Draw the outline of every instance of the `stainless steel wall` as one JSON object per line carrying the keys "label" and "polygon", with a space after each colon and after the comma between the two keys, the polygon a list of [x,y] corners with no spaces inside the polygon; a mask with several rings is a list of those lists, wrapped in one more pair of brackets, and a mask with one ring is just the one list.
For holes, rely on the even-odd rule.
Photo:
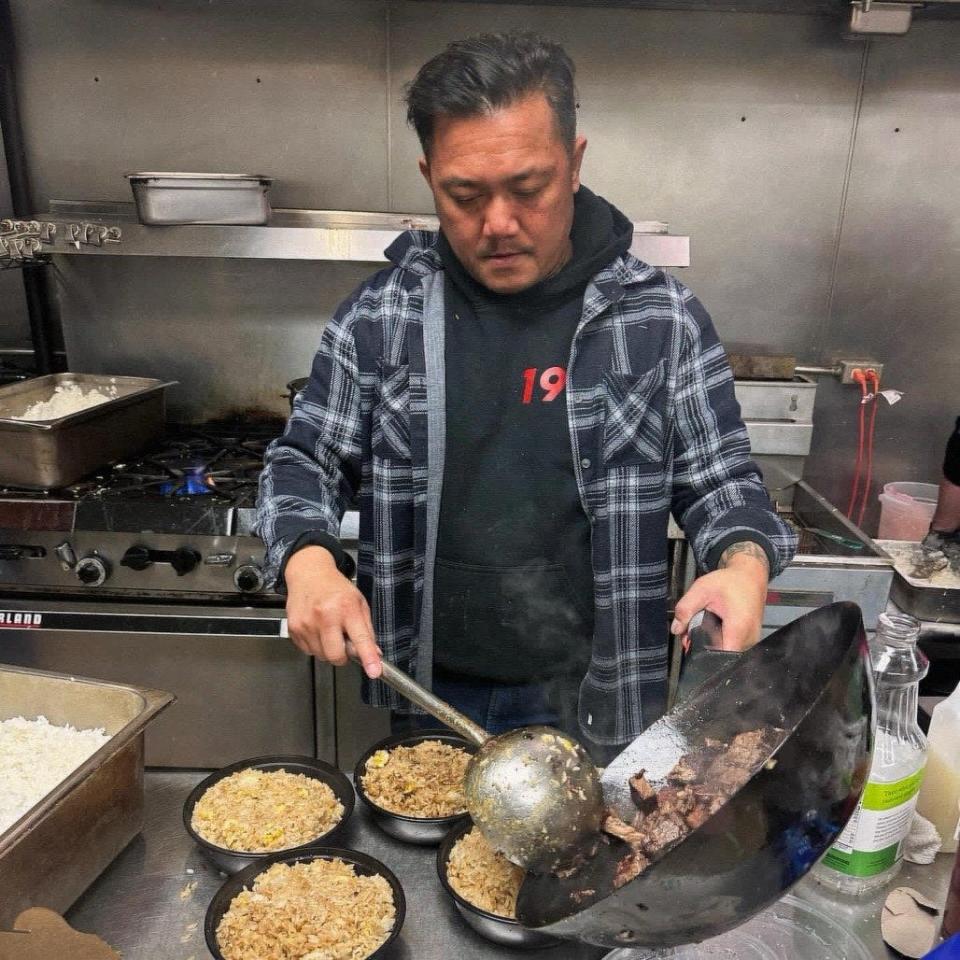
{"label": "stainless steel wall", "polygon": [[[958,145],[960,22],[919,22],[905,38],[843,40],[835,20],[813,16],[366,0],[294,0],[269,6],[254,0],[166,0],[150,5],[111,0],[15,0],[14,10],[29,162],[38,197],[126,199],[125,171],[148,168],[249,170],[277,176],[273,202],[282,206],[429,211],[431,201],[416,169],[417,144],[403,121],[402,88],[419,64],[451,38],[486,28],[534,28],[564,41],[579,66],[582,132],[590,139],[584,180],[636,218],[668,220],[674,231],[691,234],[694,266],[682,274],[710,309],[724,338],[759,343],[819,362],[834,350],[868,348],[890,363],[890,383],[908,390],[902,405],[882,412],[877,475],[884,480],[936,473],[935,437],[956,404],[956,369],[951,390],[923,376],[924,353],[941,379],[959,352],[956,271],[960,184],[949,172]],[[274,386],[305,370],[316,336],[335,304],[370,267],[305,264],[82,258],[59,265],[66,337],[74,366],[180,377],[185,384],[173,398],[181,413],[200,417],[244,404],[283,407]],[[831,493],[849,481],[850,390],[826,387],[821,398],[812,475]]]}
{"label": "stainless steel wall", "polygon": [[[904,390],[904,399],[894,407],[882,406],[878,413],[875,478],[867,524],[871,530],[877,514],[876,490],[892,480],[938,480],[945,444],[954,419],[960,414],[960,175],[960,23],[918,23],[905,38],[878,38],[871,41],[842,232],[832,310],[817,336],[824,356],[864,347],[888,363],[884,375],[887,386]],[[855,434],[856,403],[849,390],[831,383],[820,393],[810,475],[812,481],[836,500],[846,499]]]}
{"label": "stainless steel wall", "polygon": [[74,370],[161,377],[180,381],[169,393],[172,415],[190,421],[225,415],[248,408],[283,414],[289,410],[284,387],[289,380],[307,375],[324,325],[341,299],[371,271],[371,265],[332,262],[318,269],[310,262],[148,258],[60,257],[58,263],[67,352]]}

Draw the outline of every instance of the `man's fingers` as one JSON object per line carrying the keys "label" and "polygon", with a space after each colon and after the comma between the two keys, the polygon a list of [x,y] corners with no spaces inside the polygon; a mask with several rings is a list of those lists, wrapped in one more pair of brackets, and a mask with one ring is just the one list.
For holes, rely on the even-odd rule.
{"label": "man's fingers", "polygon": [[[376,637],[369,606],[364,598],[362,605],[362,613],[365,625],[370,637]],[[379,658],[382,658],[383,654],[382,650],[375,640],[374,641]]]}
{"label": "man's fingers", "polygon": [[348,661],[348,651],[360,661],[367,675],[374,679],[382,674],[381,662],[382,652],[376,642],[369,606],[360,593],[351,584],[346,591],[329,593],[321,600],[308,593],[295,603],[288,603],[288,630],[291,641],[302,651],[337,666],[344,666]]}
{"label": "man's fingers", "polygon": [[343,631],[339,625],[329,624],[320,629],[320,640],[322,648],[322,657],[335,666],[344,666],[348,660]]}
{"label": "man's fingers", "polygon": [[747,650],[758,642],[760,631],[758,626],[751,622],[740,620],[734,620],[726,619],[723,624],[721,648],[726,651],[741,652]]}
{"label": "man's fingers", "polygon": [[699,586],[699,581],[695,581],[685,595],[677,602],[674,612],[674,618],[670,630],[673,635],[681,636],[687,633],[691,619],[707,606],[708,598]]}
{"label": "man's fingers", "polygon": [[379,677],[382,671],[380,650],[373,639],[372,631],[368,627],[364,616],[356,616],[347,623],[347,634],[349,638],[349,643],[368,677],[375,679]]}
{"label": "man's fingers", "polygon": [[310,648],[309,644],[302,638],[300,634],[295,633],[291,630],[289,633],[289,638],[300,651],[308,655],[313,655],[313,652]]}
{"label": "man's fingers", "polygon": [[319,636],[310,626],[308,622],[303,621],[288,610],[288,632],[289,638],[298,649],[310,656],[322,656],[322,649]]}

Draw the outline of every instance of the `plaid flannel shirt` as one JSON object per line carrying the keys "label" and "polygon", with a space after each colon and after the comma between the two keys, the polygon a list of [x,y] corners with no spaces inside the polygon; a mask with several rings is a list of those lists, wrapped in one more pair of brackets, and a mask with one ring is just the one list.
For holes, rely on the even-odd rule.
{"label": "plaid flannel shirt", "polygon": [[[750,450],[726,357],[706,310],[679,281],[627,254],[600,271],[588,285],[569,357],[566,398],[576,481],[592,529],[595,623],[591,662],[580,688],[579,718],[584,738],[602,749],[627,744],[665,711],[667,679],[667,521],[671,511],[690,541],[700,569],[714,569],[723,548],[740,539],[762,544],[775,577],[794,556],[796,535],[773,510]],[[386,658],[431,686],[433,569],[444,467],[445,404],[443,272],[433,233],[409,231],[386,251],[392,264],[361,285],[325,327],[307,387],[298,396],[285,433],[270,446],[261,480],[258,532],[267,546],[269,570],[282,587],[282,568],[292,548],[312,536],[335,537],[346,505],[359,490],[360,526],[357,583],[370,604],[376,636]],[[405,707],[391,690],[378,682],[365,685],[365,698],[379,706]]]}

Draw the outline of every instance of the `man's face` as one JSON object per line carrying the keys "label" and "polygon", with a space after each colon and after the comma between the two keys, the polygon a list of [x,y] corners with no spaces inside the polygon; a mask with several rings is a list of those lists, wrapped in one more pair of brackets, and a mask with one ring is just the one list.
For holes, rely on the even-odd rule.
{"label": "man's face", "polygon": [[421,159],[420,168],[431,189],[442,228],[456,256],[471,275],[489,290],[503,294],[520,292],[556,272],[570,256],[570,232],[573,216],[573,196],[579,187],[579,173],[586,140],[579,136],[572,148],[561,140],[552,108],[543,93],[537,93],[491,114],[463,118],[437,117],[429,156]]}

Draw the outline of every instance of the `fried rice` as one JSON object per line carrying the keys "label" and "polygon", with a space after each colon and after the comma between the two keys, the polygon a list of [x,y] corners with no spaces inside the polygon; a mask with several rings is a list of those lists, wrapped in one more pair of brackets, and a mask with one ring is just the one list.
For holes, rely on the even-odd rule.
{"label": "fried rice", "polygon": [[475,826],[454,844],[447,862],[447,879],[451,887],[468,902],[488,912],[504,918],[515,919],[517,897],[525,876],[525,871],[505,858],[502,854],[494,850]]}
{"label": "fried rice", "polygon": [[287,849],[306,843],[328,832],[343,818],[344,808],[330,787],[318,779],[281,770],[264,771],[251,768],[239,771],[215,783],[203,793],[193,810],[191,825],[202,838],[218,846],[237,852],[269,852]]}
{"label": "fried rice", "polygon": [[341,860],[317,860],[289,865],[282,863],[275,864],[258,876],[250,889],[243,890],[234,898],[219,924],[216,932],[217,942],[225,960],[364,960],[387,940],[395,924],[396,910],[389,882],[381,875],[359,876],[352,865]]}
{"label": "fried rice", "polygon": [[436,740],[426,740],[412,747],[398,746],[388,751],[382,750],[376,751],[367,762],[360,782],[368,798],[385,810],[413,817],[434,818],[453,816],[465,812],[466,804],[463,787],[464,778],[470,755],[463,749]]}

